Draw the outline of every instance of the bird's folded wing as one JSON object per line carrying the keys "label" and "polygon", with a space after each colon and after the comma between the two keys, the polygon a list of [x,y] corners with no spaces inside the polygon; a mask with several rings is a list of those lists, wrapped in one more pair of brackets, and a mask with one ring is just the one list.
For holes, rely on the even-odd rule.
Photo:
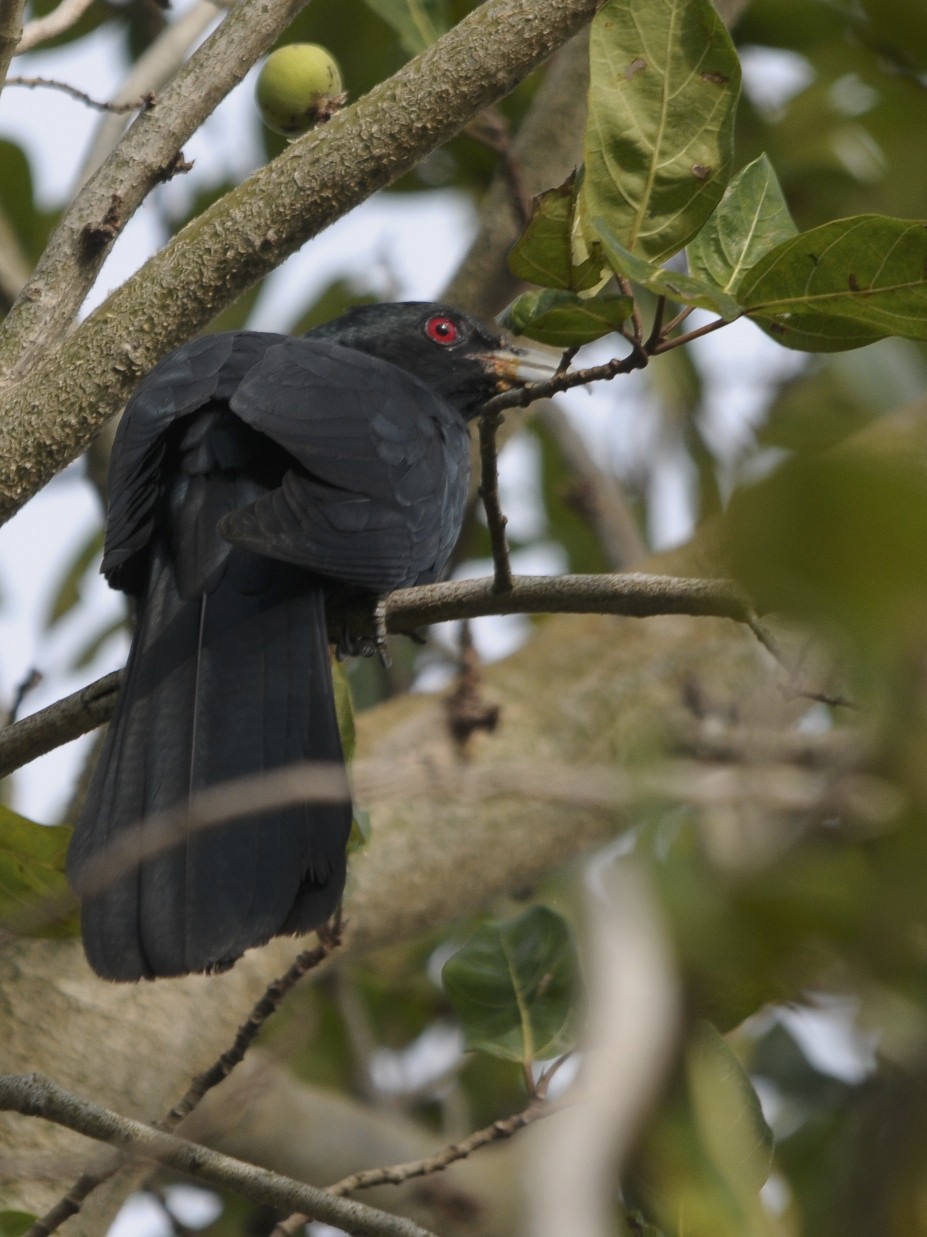
{"label": "bird's folded wing", "polygon": [[219,530],[228,540],[262,554],[299,564],[347,583],[383,592],[440,573],[451,549],[447,529],[459,527],[467,480],[458,463],[467,433],[463,419],[427,386],[395,366],[325,341],[286,339],[270,348],[243,380],[229,402],[238,417],[282,446],[295,462],[279,488],[223,520]]}

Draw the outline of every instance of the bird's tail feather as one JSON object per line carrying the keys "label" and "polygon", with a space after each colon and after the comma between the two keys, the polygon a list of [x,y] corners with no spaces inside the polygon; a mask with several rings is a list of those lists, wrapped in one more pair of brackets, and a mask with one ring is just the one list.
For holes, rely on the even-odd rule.
{"label": "bird's tail feather", "polygon": [[[144,827],[132,836],[126,832],[153,814],[184,806],[199,789],[302,761],[342,762],[342,750],[333,701],[322,589],[309,586],[303,571],[261,559],[259,588],[253,578],[256,559],[245,550],[233,549],[219,584],[202,598],[182,599],[167,551],[155,551],[121,694],[90,785],[69,856],[69,875],[79,892],[83,874],[101,875],[101,856],[114,841],[136,835],[147,844]],[[323,922],[334,910],[343,889],[351,807],[346,781],[344,801],[259,810],[229,823],[184,831],[182,842],[121,872],[103,886],[83,899],[83,932],[88,959],[100,975],[119,980],[226,968],[247,949],[283,932],[305,931]]]}

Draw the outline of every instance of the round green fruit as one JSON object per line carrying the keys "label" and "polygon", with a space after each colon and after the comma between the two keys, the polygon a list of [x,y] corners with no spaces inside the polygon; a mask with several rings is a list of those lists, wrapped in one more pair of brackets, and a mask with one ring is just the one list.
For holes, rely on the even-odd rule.
{"label": "round green fruit", "polygon": [[256,89],[256,100],[264,124],[273,131],[291,138],[304,134],[320,120],[329,118],[340,104],[343,87],[339,67],[329,52],[319,45],[303,43],[286,45],[273,52],[266,60],[259,74]]}

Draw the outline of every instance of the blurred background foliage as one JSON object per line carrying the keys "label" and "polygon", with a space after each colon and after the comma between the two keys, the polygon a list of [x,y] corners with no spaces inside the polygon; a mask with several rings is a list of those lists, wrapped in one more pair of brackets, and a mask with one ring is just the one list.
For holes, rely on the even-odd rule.
{"label": "blurred background foliage", "polygon": [[[796,736],[861,734],[860,796],[875,778],[888,804],[872,818],[844,803],[812,820],[770,809],[762,818],[763,844],[736,853],[710,812],[642,804],[636,847],[646,857],[677,948],[686,1000],[689,1045],[638,1150],[619,1213],[632,1233],[686,1237],[819,1236],[912,1237],[927,1232],[927,510],[927,347],[891,338],[856,352],[773,361],[770,344],[761,353],[721,331],[710,352],[697,346],[659,358],[642,374],[595,395],[596,414],[623,427],[622,401],[630,401],[639,422],[624,443],[605,427],[590,444],[596,471],[610,474],[650,551],[665,550],[660,510],[668,486],[681,495],[691,542],[651,562],[684,572],[708,561],[721,573],[733,572],[788,633],[826,656],[840,698],[806,702]],[[746,71],[736,135],[736,167],[768,153],[800,229],[868,211],[915,219],[927,215],[927,8],[921,0],[750,0],[732,31]],[[413,1116],[449,1140],[526,1104],[525,1062],[464,1052],[457,1011],[440,985],[440,965],[483,923],[474,921],[424,940],[390,947],[295,994],[267,1032],[265,1047],[302,1081],[340,1088],[374,1106]],[[395,72],[426,36],[456,22],[472,5],[455,0],[411,2],[316,0],[292,24],[286,41],[318,41],[333,50],[353,97]],[[585,500],[590,482],[547,414],[522,426],[520,449],[530,463],[534,519],[513,522],[513,550],[554,552],[557,569],[586,572],[614,567]],[[57,212],[35,202],[27,148],[0,141],[0,245],[30,265],[40,254]],[[413,195],[451,188],[479,203],[498,168],[497,153],[465,132],[396,184],[390,193]],[[97,4],[55,44],[82,40],[103,24],[119,28],[129,63],[155,38],[167,18],[154,4]],[[453,649],[419,651],[405,642],[389,675],[367,662],[348,668],[359,705],[411,684],[425,662],[453,661]],[[340,276],[284,325],[300,331],[380,291]],[[81,547],[48,603],[49,631],[79,604],[82,579],[94,568],[98,539]],[[577,878],[557,875],[529,897],[577,921]],[[211,182],[192,191],[186,212],[160,209],[164,232],[178,229],[231,185]],[[498,106],[499,115],[514,133],[537,88],[538,74]],[[261,1231],[260,1219],[229,1203],[207,1232]],[[474,515],[459,553],[463,563],[488,557],[485,525]],[[247,326],[259,289],[219,316],[216,330]],[[747,407],[722,416],[742,370],[757,365]],[[720,1120],[740,1131],[742,1157],[711,1133]],[[79,665],[111,634],[108,623],[75,656]],[[261,131],[266,159],[281,151],[283,138]],[[525,908],[510,902],[493,908],[499,919],[514,920]],[[706,1115],[706,1096],[724,1096],[723,1116]],[[820,757],[811,741],[801,760],[812,770]],[[580,430],[587,403],[568,403]],[[703,1018],[728,1035],[718,1048]]]}

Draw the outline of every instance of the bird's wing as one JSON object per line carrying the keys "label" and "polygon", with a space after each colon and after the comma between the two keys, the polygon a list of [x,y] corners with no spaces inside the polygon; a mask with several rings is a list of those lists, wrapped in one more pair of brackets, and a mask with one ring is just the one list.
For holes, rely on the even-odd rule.
{"label": "bird's wing", "polygon": [[435,577],[443,569],[463,514],[469,471],[468,438],[464,419],[427,386],[396,366],[328,341],[286,338],[270,346],[244,378],[228,402],[236,416],[283,447],[295,463],[278,488],[220,522],[220,530],[227,539],[263,555],[295,563],[349,584],[380,591]]}
{"label": "bird's wing", "polygon": [[159,472],[166,448],[165,435],[175,421],[212,402],[227,402],[245,375],[269,346],[282,337],[272,333],[239,331],[221,333],[193,340],[168,356],[142,380],[127,407],[116,434],[109,478],[107,533],[102,568],[111,584],[135,593],[141,587],[147,568],[137,555],[150,543],[159,491]]}

